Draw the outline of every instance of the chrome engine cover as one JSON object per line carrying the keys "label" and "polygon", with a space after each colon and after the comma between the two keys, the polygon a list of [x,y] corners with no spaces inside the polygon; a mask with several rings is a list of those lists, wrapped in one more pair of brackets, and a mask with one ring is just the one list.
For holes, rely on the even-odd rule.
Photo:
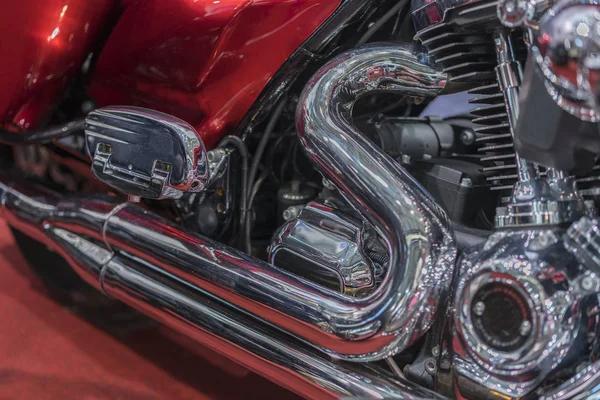
{"label": "chrome engine cover", "polygon": [[371,225],[365,221],[340,212],[321,201],[313,201],[303,208],[298,217],[284,224],[276,235],[269,249],[269,261],[274,264],[339,292],[356,297],[363,297],[371,293],[377,283],[382,280],[387,262],[389,258],[386,250]]}
{"label": "chrome engine cover", "polygon": [[581,264],[575,256],[565,247],[562,235],[559,230],[523,230],[498,232],[490,237],[483,247],[471,249],[465,256],[461,264],[454,305],[454,365],[459,374],[490,389],[510,397],[520,397],[529,393],[554,371],[587,362],[598,327],[594,309],[598,307],[598,294],[600,279]]}

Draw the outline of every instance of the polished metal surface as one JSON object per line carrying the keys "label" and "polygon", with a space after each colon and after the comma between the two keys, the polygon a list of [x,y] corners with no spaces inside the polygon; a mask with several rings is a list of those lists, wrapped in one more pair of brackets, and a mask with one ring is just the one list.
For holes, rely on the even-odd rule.
{"label": "polished metal surface", "polygon": [[596,212],[594,201],[585,201],[577,189],[575,179],[553,169],[548,169],[546,176],[525,182],[518,182],[515,186],[511,203],[506,206],[497,208],[495,223],[497,228],[524,227],[555,225],[560,225],[573,222],[584,216],[594,216]]}
{"label": "polished metal surface", "polygon": [[495,5],[493,1],[483,0],[412,0],[411,5],[413,20],[417,33],[419,33],[441,22],[446,22],[446,16],[453,10],[466,6],[471,6],[484,8]]}
{"label": "polished metal surface", "polygon": [[[515,152],[515,157],[518,173],[518,180],[513,189],[511,201],[507,206],[499,207],[496,212],[495,223],[497,228],[555,225],[573,222],[582,216],[593,213],[595,209],[594,204],[587,204],[577,190],[574,178],[567,175],[560,171],[549,168],[545,177],[540,177],[536,166]],[[512,137],[514,138],[520,112],[519,103],[519,88],[523,74],[521,65],[516,59],[510,37],[506,32],[498,31],[494,33],[498,65],[496,69],[497,80],[504,97]]]}
{"label": "polished metal surface", "polygon": [[525,27],[534,30],[539,29],[539,22],[545,12],[553,6],[556,2],[556,0],[498,0],[497,10],[498,16],[503,25],[510,28]]}
{"label": "polished metal surface", "polygon": [[93,159],[92,170],[95,177],[112,187],[128,195],[154,199],[177,199],[187,192],[199,192],[206,188],[209,181],[210,173],[206,150],[199,134],[188,123],[172,116],[144,108],[123,106],[111,106],[92,111],[86,117],[85,135],[88,152]]}
{"label": "polished metal surface", "polygon": [[590,365],[556,388],[545,393],[540,398],[540,400],[596,400],[600,399],[600,360]]}
{"label": "polished metal surface", "polygon": [[535,11],[533,2],[525,0],[500,0],[498,3],[498,16],[501,22],[506,26],[510,28],[513,28],[525,25],[529,21],[533,19],[534,13]]}
{"label": "polished metal surface", "polygon": [[[508,34],[498,30],[494,35],[495,48],[498,62],[498,65],[495,70],[499,87],[504,96],[507,113],[512,137],[514,138],[517,122],[519,115],[519,105],[518,101],[519,93],[519,87],[521,83],[522,75],[522,67],[515,57],[513,45]],[[532,164],[515,153],[515,159],[517,166],[519,184],[525,186],[535,178],[535,170]]]}
{"label": "polished metal surface", "polygon": [[456,255],[456,248],[446,215],[423,188],[394,160],[384,153],[352,126],[350,119],[353,104],[362,95],[375,91],[392,91],[404,96],[429,97],[439,94],[446,84],[445,76],[426,65],[427,60],[416,55],[408,48],[397,45],[377,45],[354,50],[335,58],[317,73],[307,85],[301,97],[297,113],[297,127],[299,138],[310,160],[341,193],[350,205],[372,224],[385,243],[390,257],[387,276],[381,286],[368,298],[358,300],[352,306],[354,313],[345,316],[346,323],[354,319],[354,333],[371,331],[374,323],[382,328],[375,336],[394,337],[384,348],[390,355],[402,350],[428,329],[433,321],[441,294],[449,287]]}
{"label": "polished metal surface", "polygon": [[397,44],[360,49],[336,58],[312,79],[302,99],[298,119],[301,141],[309,155],[355,208],[367,218],[386,242],[390,256],[389,271],[381,286],[370,296],[361,299],[342,295],[298,277],[222,244],[185,230],[149,212],[131,205],[115,209],[101,229],[91,233],[116,251],[126,251],[185,281],[206,289],[220,298],[297,337],[336,358],[360,361],[384,359],[401,350],[425,332],[435,315],[441,292],[448,287],[456,256],[454,241],[444,213],[404,169],[351,127],[347,120],[347,109],[359,95],[375,90],[394,90],[406,96],[426,97],[438,94],[445,87],[445,76],[429,67],[409,50]]}
{"label": "polished metal surface", "polygon": [[[389,272],[380,287],[366,299],[345,296],[296,276],[220,243],[207,239],[130,204],[109,211],[106,223],[88,233],[93,237],[102,240],[114,251],[126,251],[178,278],[211,292],[220,299],[269,323],[334,357],[348,360],[365,361],[384,359],[401,350],[424,333],[435,316],[441,294],[449,285],[456,255],[455,244],[444,213],[404,169],[351,127],[346,119],[347,109],[339,111],[341,107],[349,107],[358,96],[372,90],[394,90],[406,96],[435,96],[445,87],[445,75],[438,73],[407,49],[394,44],[359,49],[335,59],[312,79],[302,100],[299,115],[300,136],[307,153],[355,208],[366,217],[385,241],[390,255]],[[69,230],[78,229],[80,211],[73,213]],[[70,208],[77,210],[81,208],[73,203]]]}
{"label": "polished metal surface", "polygon": [[600,49],[600,3],[596,0],[562,0],[549,10],[539,22],[539,29],[533,32],[533,37],[531,49],[537,66],[546,79],[545,85],[548,92],[561,108],[584,121],[600,122],[600,110],[598,102],[598,76],[600,72],[600,60],[598,56]]}
{"label": "polished metal surface", "polygon": [[600,276],[600,222],[596,219],[592,219],[587,217],[583,217],[578,221],[572,224],[567,231],[566,238],[566,246],[578,259],[583,264],[591,271]]}
{"label": "polished metal surface", "polygon": [[[523,231],[495,232],[483,246],[469,250],[463,259],[456,291],[454,325],[454,365],[458,374],[506,396],[521,397],[530,393],[554,370],[573,362],[573,352],[578,358],[582,349],[589,348],[598,328],[592,309],[598,306],[598,282],[564,246],[560,232],[551,230]],[[494,321],[502,312],[521,316],[522,320],[512,322],[504,316],[502,329],[492,334],[480,321]],[[507,303],[520,305],[509,310],[490,307],[480,300],[488,291],[494,291],[496,298],[496,307],[512,308],[502,300],[509,297],[516,300]],[[513,333],[509,335],[504,331],[511,322],[515,328]],[[503,337],[503,341],[498,341],[495,337]]]}
{"label": "polished metal surface", "polygon": [[149,263],[136,255],[114,249],[101,239],[109,233],[108,222],[128,205],[117,204],[107,199],[94,199],[60,198],[38,186],[26,187],[19,183],[3,180],[0,184],[0,213],[11,225],[47,245],[62,255],[79,275],[90,284],[110,296],[124,302],[143,313],[228,357],[288,389],[308,398],[337,398],[345,396],[365,396],[370,398],[427,399],[444,399],[439,395],[396,378],[386,371],[373,366],[350,363],[335,362],[293,338],[278,331],[238,308],[230,305],[191,280],[185,281],[163,269],[161,265]]}
{"label": "polished metal surface", "polygon": [[[379,265],[366,254],[369,250],[366,242],[370,235],[372,240],[377,241],[376,234],[367,223],[335,210],[322,202],[313,201],[303,208],[298,216],[282,226],[276,234],[269,248],[269,260],[273,264],[315,282],[319,282],[326,286],[345,294],[363,298],[373,291],[376,283],[376,269],[380,281],[385,265]],[[388,260],[384,247],[370,249],[382,253],[375,256],[379,260]]]}

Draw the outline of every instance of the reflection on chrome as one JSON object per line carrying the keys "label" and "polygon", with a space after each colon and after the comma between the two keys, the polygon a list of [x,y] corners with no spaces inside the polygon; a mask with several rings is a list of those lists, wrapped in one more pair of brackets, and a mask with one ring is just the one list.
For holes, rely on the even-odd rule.
{"label": "reflection on chrome", "polygon": [[575,256],[566,248],[561,235],[553,230],[500,231],[491,236],[483,247],[473,249],[462,260],[454,305],[455,317],[454,366],[460,375],[507,396],[521,397],[530,393],[552,372],[560,366],[565,367],[573,366],[582,349],[589,348],[598,328],[593,312],[594,307],[598,307],[597,277],[582,267]]}
{"label": "reflection on chrome", "polygon": [[[274,273],[267,271],[268,265],[254,265],[252,259],[240,253],[228,253],[224,247],[187,234],[135,206],[115,203],[113,198],[60,199],[41,187],[23,185],[1,179],[0,184],[1,215],[13,226],[57,251],[86,282],[110,296],[124,302],[149,316],[222,353],[244,365],[262,366],[258,369],[275,382],[309,398],[319,397],[364,396],[369,398],[428,399],[443,399],[435,393],[392,377],[387,371],[376,367],[352,363],[336,363],[315,350],[237,307],[233,307],[227,299],[235,299],[218,286],[200,278],[201,267],[188,270],[187,280],[182,279],[182,271],[165,264],[165,259],[156,257],[150,263],[150,255],[133,246],[125,250],[126,240],[120,243],[116,236],[133,241],[137,234],[153,233],[144,244],[164,239],[169,231],[172,242],[164,242],[162,250],[172,253],[197,252],[197,260],[205,259],[203,266],[225,262],[252,270],[254,278],[262,278],[263,284],[281,282]],[[244,280],[234,273],[219,276],[221,286],[236,289],[236,285]],[[149,221],[154,230],[135,229],[136,222]],[[195,260],[189,260],[182,268],[193,266]],[[120,228],[119,234],[113,236],[113,229]],[[170,243],[178,244],[177,248],[170,248]]]}
{"label": "reflection on chrome", "polygon": [[540,400],[595,400],[600,399],[600,362],[596,362],[584,369],[573,377],[556,388],[546,393],[540,397]]}
{"label": "reflection on chrome", "polygon": [[441,295],[449,286],[457,250],[445,213],[402,167],[362,135],[350,122],[353,103],[361,96],[373,91],[391,91],[410,97],[433,97],[446,87],[446,76],[427,66],[426,60],[413,53],[410,48],[394,45],[375,45],[346,53],[334,59],[318,72],[308,84],[301,97],[297,113],[297,129],[302,144],[312,162],[342,194],[346,201],[371,224],[386,243],[389,259],[387,276],[382,285],[370,297],[352,302],[351,313],[344,312],[337,315],[340,323],[334,329],[348,337],[370,336],[368,341],[385,340],[385,344],[377,354],[363,355],[361,359],[377,359],[382,354],[393,354],[403,349],[427,330],[433,321]]}
{"label": "reflection on chrome", "polygon": [[600,4],[595,0],[564,0],[559,2],[546,13],[539,23],[539,30],[533,31],[534,39],[531,47],[537,66],[546,79],[546,88],[548,92],[561,108],[584,121],[600,122],[600,106],[598,102],[598,76],[600,69],[598,54],[600,50]]}
{"label": "reflection on chrome", "polygon": [[[135,258],[137,264],[146,264],[148,274],[157,279],[167,276],[191,290],[204,292],[217,302],[252,316],[262,323],[273,326],[334,357],[347,360],[366,361],[383,359],[405,348],[425,332],[433,321],[442,295],[449,286],[456,255],[454,240],[445,213],[400,165],[377,148],[350,125],[348,119],[353,102],[362,95],[374,90],[392,90],[409,97],[430,97],[442,92],[446,83],[445,75],[430,68],[424,60],[399,44],[367,47],[340,56],[329,63],[310,81],[302,97],[298,112],[299,136],[308,155],[348,201],[374,228],[384,241],[389,255],[388,272],[381,285],[365,299],[346,296],[296,276],[220,243],[205,238],[133,205],[115,204],[115,200],[98,198],[74,199],[43,196],[44,192],[38,188],[24,189],[17,183],[0,183],[4,215],[10,224],[50,246],[62,248],[61,252],[89,282],[111,294],[112,264],[115,259]],[[151,290],[138,288],[143,294],[127,295],[127,302],[158,318],[154,310],[146,310],[141,301],[154,302]],[[101,265],[89,250],[93,243],[115,253],[109,264]],[[194,318],[194,311],[170,304],[187,318]],[[87,237],[84,242],[55,229]],[[99,268],[103,279],[101,283],[94,280]],[[86,254],[73,248],[88,249]]]}

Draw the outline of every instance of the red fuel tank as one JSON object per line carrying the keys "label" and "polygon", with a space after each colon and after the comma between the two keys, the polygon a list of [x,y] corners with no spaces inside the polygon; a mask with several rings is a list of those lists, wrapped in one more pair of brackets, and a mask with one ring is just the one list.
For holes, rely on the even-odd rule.
{"label": "red fuel tank", "polygon": [[336,10],[341,0],[130,0],[100,56],[90,87],[90,92],[100,106],[118,104],[137,105],[165,112],[181,118],[194,125],[210,149],[222,136],[233,131],[270,79],[297,48]]}
{"label": "red fuel tank", "polygon": [[111,11],[119,4],[118,0],[18,0],[14,1],[3,1],[0,7],[0,52],[3,56],[0,65],[0,120],[3,126],[10,129],[31,128],[44,122],[57,104],[68,84],[78,71],[102,29],[109,28],[107,21]]}

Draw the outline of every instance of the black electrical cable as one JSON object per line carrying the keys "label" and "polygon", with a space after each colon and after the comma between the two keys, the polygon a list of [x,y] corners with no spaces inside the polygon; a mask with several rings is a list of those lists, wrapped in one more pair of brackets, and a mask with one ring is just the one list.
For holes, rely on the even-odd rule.
{"label": "black electrical cable", "polygon": [[[255,186],[255,181],[262,156],[266,148],[270,137],[273,132],[287,102],[287,97],[284,97],[276,106],[256,149],[248,177],[248,182],[250,186],[251,190],[247,193],[246,204],[249,208],[247,216],[247,220],[244,225],[243,238],[244,236],[244,245],[246,249],[251,249],[252,224],[249,219],[250,211],[254,197],[252,194],[252,190]],[[258,183],[257,188],[260,187],[260,183]]]}
{"label": "black electrical cable", "polygon": [[286,132],[286,133],[279,137],[271,147],[267,156],[266,163],[266,168],[256,180],[249,194],[250,198],[248,204],[248,208],[252,209],[253,204],[255,198],[259,191],[261,186],[266,180],[270,175],[274,179],[277,184],[279,184],[279,180],[276,176],[273,171],[273,162],[275,155],[276,150],[279,146],[285,139],[295,138],[298,136],[294,133],[290,133]]}
{"label": "black electrical cable", "polygon": [[14,132],[0,129],[0,143],[11,145],[46,144],[58,139],[84,130],[85,124],[85,120],[79,119],[64,124],[38,130],[19,132]]}
{"label": "black electrical cable", "polygon": [[398,13],[407,5],[408,1],[406,0],[401,0],[385,14],[376,22],[368,28],[368,29],[356,43],[356,47],[362,46],[371,39],[373,35],[395,15]]}
{"label": "black electrical cable", "polygon": [[244,237],[247,231],[246,227],[249,211],[247,206],[248,196],[248,175],[249,153],[244,141],[237,136],[229,135],[222,139],[218,147],[223,147],[230,145],[236,148],[240,154],[242,164],[241,169],[241,183],[240,206],[240,231],[242,235],[240,240],[244,247],[244,251],[250,254],[251,250],[249,246],[250,241]]}
{"label": "black electrical cable", "polygon": [[288,99],[284,97],[276,106],[257,147],[253,157],[252,165],[250,169],[249,176],[249,181],[250,185],[253,185],[258,171],[258,168],[264,152],[267,146],[270,137],[273,132],[276,125],[282,113],[287,100]]}

